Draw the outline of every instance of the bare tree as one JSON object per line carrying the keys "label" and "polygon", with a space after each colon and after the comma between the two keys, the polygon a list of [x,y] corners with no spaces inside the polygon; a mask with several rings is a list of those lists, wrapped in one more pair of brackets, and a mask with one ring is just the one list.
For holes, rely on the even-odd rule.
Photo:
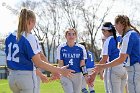
{"label": "bare tree", "polygon": [[[101,17],[98,25],[96,24],[96,20],[98,20],[97,13],[99,11],[99,7],[101,7],[101,5],[103,1],[104,0],[102,0],[98,3],[100,4],[97,4],[97,7],[93,6],[93,5],[88,8],[86,9],[82,7],[78,9],[80,9],[82,11],[83,17],[84,20],[83,20],[85,23],[85,28],[87,29],[88,33],[89,37],[90,36],[91,49],[92,53],[93,51],[96,59],[96,60],[100,60],[99,59],[100,54],[98,50],[99,50],[96,44],[96,41],[95,41],[97,34],[98,31],[104,21],[105,18],[108,14],[113,4],[113,3],[112,1],[112,5],[108,7],[107,8],[105,12],[104,10],[104,13],[102,17],[102,19]],[[92,10],[89,11],[89,8]]]}
{"label": "bare tree", "polygon": [[[57,9],[59,9],[57,4],[58,4],[56,0],[52,0],[54,1],[48,1],[50,2],[44,1],[44,2],[49,6],[48,11],[52,25],[51,23],[51,27],[52,27],[50,32],[51,36],[51,40],[48,40],[52,42],[49,43],[48,49],[48,53],[50,53],[52,51],[53,62],[55,62],[55,58],[56,48],[57,43],[56,45],[57,42],[59,44],[59,38],[60,40],[59,35],[60,37],[59,33],[60,35],[59,31],[60,33],[60,28],[61,16],[59,14],[59,10]],[[58,41],[58,42],[56,41],[57,39]]]}
{"label": "bare tree", "polygon": [[[107,2],[105,1],[107,0],[96,0],[96,2],[93,0],[44,0],[40,1],[24,0],[26,1],[21,1],[21,4],[18,4],[18,9],[21,9],[21,7],[25,7],[32,10],[36,13],[37,21],[37,23],[34,29],[34,33],[39,40],[44,53],[44,54],[48,56],[48,60],[50,61],[51,57],[50,59],[51,55],[54,63],[55,61],[55,53],[56,47],[62,42],[60,41],[64,41],[64,36],[62,36],[64,29],[66,29],[68,27],[72,27],[79,31],[78,32],[78,37],[81,38],[76,41],[84,41],[90,44],[92,52],[96,53],[95,54],[95,58],[98,59],[99,57],[99,49],[97,43],[99,41],[96,41],[98,32],[99,32],[99,29],[110,11],[113,5],[115,0],[111,0],[107,3],[110,3],[110,5],[106,5],[106,10],[101,7],[105,6],[104,4],[103,6],[103,1]],[[132,20],[136,22],[139,27],[140,25],[140,24],[139,20],[134,20],[137,14],[135,14],[139,11],[140,11],[138,7],[139,3],[135,2],[135,0],[130,0],[130,3],[134,6],[130,15],[131,15]],[[16,9],[13,9],[13,8],[7,5],[6,8],[10,10],[14,14],[16,15],[20,12]],[[84,4],[88,1],[92,1],[88,4],[88,6]],[[101,10],[100,9],[105,11],[100,12],[101,14],[97,13]],[[93,4],[94,1],[97,4]]]}
{"label": "bare tree", "polygon": [[[45,39],[47,42],[47,54],[49,62],[50,60],[50,56],[52,51],[53,61],[54,63],[55,59],[54,61],[56,46],[59,45],[60,41],[61,39],[62,41],[62,36],[60,39],[60,35],[64,32],[60,32],[62,31],[66,28],[68,27],[72,27],[76,29],[80,28],[82,24],[84,25],[84,29],[86,29],[82,32],[78,32],[84,34],[81,39],[84,41],[89,41],[90,44],[91,42],[91,49],[95,54],[95,56],[98,60],[99,56],[98,47],[96,44],[96,37],[99,29],[112,6],[108,6],[108,7],[101,18],[100,19],[100,20],[97,25],[96,22],[98,17],[99,20],[97,13],[98,12],[103,0],[100,1],[96,6],[95,8],[95,5],[88,6],[91,10],[84,8],[86,0],[45,0],[40,3],[31,3],[31,1],[27,3],[23,3],[24,6],[31,7],[31,9],[33,9],[37,11],[37,15],[40,21],[38,23],[34,30],[36,35],[39,39],[41,41],[42,41],[41,45],[44,50],[44,54],[45,52],[45,50],[42,45],[44,45]],[[39,4],[40,4],[41,7],[37,6],[34,5]],[[40,30],[42,33],[41,35],[39,32]],[[35,4],[31,6],[30,6],[31,4]],[[64,21],[65,23],[65,24],[63,23]],[[82,19],[82,23],[81,22]]]}
{"label": "bare tree", "polygon": [[64,14],[65,19],[66,18],[69,28],[70,27],[77,29],[78,24],[79,12],[78,7],[83,5],[83,0],[60,0],[61,3],[60,4],[62,11]]}

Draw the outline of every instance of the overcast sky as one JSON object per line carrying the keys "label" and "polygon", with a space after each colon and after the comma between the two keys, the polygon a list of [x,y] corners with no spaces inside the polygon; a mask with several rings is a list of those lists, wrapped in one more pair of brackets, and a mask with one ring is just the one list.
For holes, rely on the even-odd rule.
{"label": "overcast sky", "polygon": [[[0,36],[1,36],[10,32],[13,32],[14,29],[16,29],[18,21],[17,23],[17,21],[18,17],[12,14],[11,11],[5,6],[12,6],[10,7],[15,8],[15,5],[22,0],[0,0]],[[140,3],[140,0],[115,0],[114,6],[112,8],[110,13],[106,18],[105,20],[113,22],[114,18],[117,14],[123,14],[127,15],[132,18],[135,18],[132,20],[140,20],[140,13],[139,15],[140,11],[139,7]],[[110,0],[104,0],[104,4],[108,4]],[[93,1],[94,0],[87,0],[87,4],[91,4],[89,3]]]}

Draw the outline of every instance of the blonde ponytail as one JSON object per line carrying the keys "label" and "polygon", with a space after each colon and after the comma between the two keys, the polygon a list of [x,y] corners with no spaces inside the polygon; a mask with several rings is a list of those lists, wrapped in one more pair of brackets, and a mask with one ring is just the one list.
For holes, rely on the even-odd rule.
{"label": "blonde ponytail", "polygon": [[20,13],[19,20],[18,29],[17,36],[18,40],[19,40],[23,32],[23,31],[27,31],[27,9],[22,9]]}
{"label": "blonde ponytail", "polygon": [[18,26],[17,39],[19,40],[21,36],[24,31],[28,31],[27,25],[27,21],[32,18],[32,19],[36,19],[34,12],[30,10],[28,10],[25,8],[23,9],[22,9],[20,13]]}

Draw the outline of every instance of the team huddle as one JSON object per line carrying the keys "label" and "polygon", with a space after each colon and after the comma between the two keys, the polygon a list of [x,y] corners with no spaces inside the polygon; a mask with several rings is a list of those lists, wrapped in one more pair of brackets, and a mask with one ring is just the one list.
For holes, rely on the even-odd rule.
{"label": "team huddle", "polygon": [[[58,67],[56,67],[50,64],[49,63],[44,55],[41,50],[38,40],[31,32],[34,27],[36,22],[36,18],[34,12],[26,9],[22,9],[20,13],[19,22],[17,31],[13,32],[6,38],[5,43],[5,49],[7,66],[9,69],[9,86],[13,93],[40,93],[40,78],[44,82],[48,82],[47,76],[42,73],[39,68],[52,72],[52,79],[60,78],[61,84],[65,93],[95,93],[94,85],[94,81],[97,74],[99,74],[100,78],[104,80],[105,90],[106,93],[124,93],[124,89],[128,93],[140,93],[140,32],[133,26],[132,26],[128,17],[124,15],[120,15],[116,16],[115,21],[115,26],[110,22],[105,22],[102,27],[102,32],[104,36],[103,41],[103,46],[101,54],[101,58],[98,64],[94,65],[94,56],[92,52],[90,52],[86,43],[79,43],[75,42],[77,38],[77,31],[73,28],[66,29],[65,34],[66,42],[59,45],[57,49],[57,53]],[[86,88],[87,84],[89,89]]]}

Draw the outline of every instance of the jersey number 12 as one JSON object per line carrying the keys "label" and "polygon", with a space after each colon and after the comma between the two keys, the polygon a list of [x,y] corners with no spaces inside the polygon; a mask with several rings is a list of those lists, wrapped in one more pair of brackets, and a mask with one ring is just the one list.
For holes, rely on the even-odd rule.
{"label": "jersey number 12", "polygon": [[[19,57],[16,57],[17,53],[19,52],[19,48],[17,44],[14,44],[13,47],[11,42],[8,46],[8,53],[7,60],[17,62],[19,62]],[[13,53],[11,52],[13,48],[14,49],[15,49]]]}

